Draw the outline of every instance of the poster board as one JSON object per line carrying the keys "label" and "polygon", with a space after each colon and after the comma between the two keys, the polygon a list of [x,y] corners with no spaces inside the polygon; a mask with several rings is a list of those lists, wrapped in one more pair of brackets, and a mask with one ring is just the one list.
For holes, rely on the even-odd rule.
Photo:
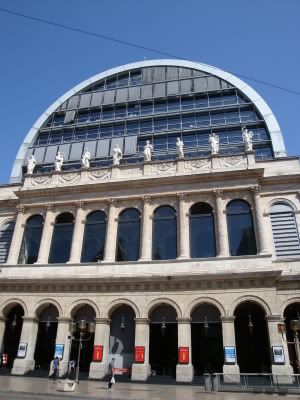
{"label": "poster board", "polygon": [[20,342],[19,345],[17,354],[17,358],[25,358],[26,356],[28,344],[27,342]]}
{"label": "poster board", "polygon": [[236,351],[235,346],[225,346],[224,349],[224,360],[226,364],[235,364],[236,362]]}

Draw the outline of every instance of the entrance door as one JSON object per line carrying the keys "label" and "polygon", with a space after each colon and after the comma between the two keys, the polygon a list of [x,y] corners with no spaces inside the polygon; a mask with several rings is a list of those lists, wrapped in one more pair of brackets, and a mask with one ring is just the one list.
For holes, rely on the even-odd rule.
{"label": "entrance door", "polygon": [[17,305],[11,309],[6,316],[7,318],[5,326],[5,330],[3,344],[3,353],[8,355],[8,363],[5,367],[12,369],[14,360],[16,358],[21,334],[23,322],[22,316],[24,315],[24,311],[21,305]]}
{"label": "entrance door", "polygon": [[149,356],[149,360],[151,367],[152,375],[162,375],[176,377],[176,368],[178,357],[178,336],[177,321],[176,319],[177,315],[175,309],[168,305],[161,305],[153,310],[150,316],[150,337]]}

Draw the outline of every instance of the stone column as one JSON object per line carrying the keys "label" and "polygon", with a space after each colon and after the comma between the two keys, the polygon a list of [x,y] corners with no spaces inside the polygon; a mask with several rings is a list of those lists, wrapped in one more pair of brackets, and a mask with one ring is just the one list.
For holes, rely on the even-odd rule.
{"label": "stone column", "polygon": [[263,254],[267,253],[267,249],[266,236],[264,230],[263,211],[261,205],[260,193],[261,187],[258,185],[254,186],[251,186],[251,189],[254,201],[255,208],[254,212],[255,216],[254,216],[256,223],[256,231],[258,236],[257,239],[257,250],[259,254]]}
{"label": "stone column", "polygon": [[45,213],[45,217],[43,229],[40,246],[38,257],[36,264],[47,264],[48,262],[51,245],[53,231],[54,227],[55,219],[56,216],[54,212],[54,207],[52,203],[50,203],[46,205],[44,215]]}
{"label": "stone column", "polygon": [[82,248],[84,232],[85,224],[85,212],[84,210],[85,206],[85,202],[83,201],[76,201],[75,204],[77,209],[72,240],[72,243],[70,255],[70,260],[67,262],[70,263],[75,264],[80,263],[81,257]]}
{"label": "stone column", "polygon": [[149,362],[149,341],[150,337],[149,322],[149,318],[135,318],[135,346],[143,346],[145,349],[145,358],[144,363],[132,363],[132,372],[131,379],[137,381],[146,381],[150,374],[151,368]]}
{"label": "stone column", "polygon": [[18,261],[21,247],[23,238],[26,220],[28,216],[26,212],[27,211],[25,207],[21,205],[22,206],[17,206],[17,208],[18,212],[13,235],[10,248],[6,264],[18,264]]}
{"label": "stone column", "polygon": [[103,379],[108,372],[109,356],[109,348],[110,326],[110,318],[96,318],[95,320],[96,326],[94,342],[94,345],[103,345],[103,357],[101,362],[93,362],[90,364],[89,377],[91,379]]}
{"label": "stone column", "polygon": [[[265,317],[268,325],[269,342],[270,346],[270,355],[272,362],[272,373],[280,375],[289,375],[293,374],[293,369],[290,363],[289,354],[287,344],[283,339],[281,333],[278,332],[278,324],[284,322],[284,319],[279,315],[269,315]],[[274,361],[272,347],[275,346],[282,346],[284,353],[284,358],[285,360],[283,364],[275,364]],[[276,377],[280,379],[280,383],[290,383],[282,380],[283,378],[285,379],[290,377]]]}
{"label": "stone column", "polygon": [[25,358],[15,358],[12,370],[12,375],[24,375],[26,372],[34,370],[35,364],[34,355],[38,330],[38,319],[34,317],[23,317],[23,323],[21,335],[20,339],[20,343],[22,342],[27,343],[27,349]]}
{"label": "stone column", "polygon": [[68,369],[68,364],[70,356],[71,346],[71,334],[69,330],[69,325],[71,321],[71,319],[66,317],[58,317],[57,319],[58,323],[57,330],[56,339],[55,343],[64,345],[64,350],[63,357],[60,361],[59,376],[63,376],[67,373]]}
{"label": "stone column", "polygon": [[[235,316],[222,316],[224,317],[220,317],[222,324],[222,332],[223,344],[223,348],[226,346],[230,346],[235,348],[235,352],[236,360],[234,364],[229,364],[224,361],[223,369],[223,373],[227,375],[239,375],[240,373],[240,369],[237,363],[237,354],[235,336],[235,328],[234,326]],[[233,377],[235,380],[240,378],[238,377]]]}
{"label": "stone column", "polygon": [[6,324],[6,318],[1,316],[0,317],[0,354],[2,354],[3,346],[3,342],[5,330]]}
{"label": "stone column", "polygon": [[178,259],[184,259],[189,258],[190,254],[190,250],[189,229],[189,220],[186,208],[186,193],[177,193],[178,203],[179,215],[177,223],[178,250]]}
{"label": "stone column", "polygon": [[111,262],[115,261],[116,257],[116,248],[117,228],[118,224],[117,217],[117,200],[112,198],[107,200],[109,207],[107,226],[106,233],[105,249],[105,253],[104,262]]}
{"label": "stone column", "polygon": [[142,226],[141,247],[141,251],[140,260],[143,261],[147,261],[152,259],[152,228],[153,222],[151,218],[152,214],[151,197],[149,196],[144,196],[143,199],[143,207]]}
{"label": "stone column", "polygon": [[189,360],[188,364],[180,364],[179,359],[176,367],[176,382],[191,382],[193,379],[194,373],[191,356],[192,355],[191,346],[191,318],[177,318],[178,328],[178,351],[180,347],[189,347]]}
{"label": "stone column", "polygon": [[223,190],[217,188],[214,192],[216,200],[215,203],[216,207],[215,218],[216,233],[217,249],[217,257],[227,257],[230,255],[229,250],[228,234],[227,227],[226,213],[223,204]]}

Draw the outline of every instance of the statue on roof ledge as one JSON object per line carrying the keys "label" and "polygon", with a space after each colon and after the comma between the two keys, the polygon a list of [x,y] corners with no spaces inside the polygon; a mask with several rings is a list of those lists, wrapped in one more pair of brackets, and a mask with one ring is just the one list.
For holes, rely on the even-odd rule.
{"label": "statue on roof ledge", "polygon": [[209,142],[211,146],[211,154],[214,155],[218,154],[219,152],[219,136],[214,133],[213,132],[210,136],[209,134]]}
{"label": "statue on roof ledge", "polygon": [[59,150],[55,158],[55,171],[60,171],[62,170],[62,166],[64,161],[64,154],[61,152]]}
{"label": "statue on roof ledge", "polygon": [[184,150],[183,152],[184,143],[178,136],[177,139],[176,145],[178,158],[184,158]]}
{"label": "statue on roof ledge", "polygon": [[82,156],[81,163],[82,168],[90,168],[90,165],[91,155],[88,149],[86,149],[86,150]]}
{"label": "statue on roof ledge", "polygon": [[144,161],[147,162],[151,161],[152,152],[153,150],[153,146],[148,139],[147,141],[146,139],[146,145],[144,147]]}
{"label": "statue on roof ledge", "polygon": [[245,151],[253,151],[253,139],[252,141],[253,136],[253,132],[248,130],[245,125],[244,127],[243,125],[242,130],[243,140],[245,144]]}
{"label": "statue on roof ledge", "polygon": [[113,149],[113,165],[119,165],[120,163],[121,158],[122,160],[122,152],[120,148],[119,144],[115,144],[114,148]]}
{"label": "statue on roof ledge", "polygon": [[34,156],[35,155],[31,155],[30,160],[28,157],[27,169],[27,173],[29,174],[33,174],[34,169],[36,165],[36,160]]}

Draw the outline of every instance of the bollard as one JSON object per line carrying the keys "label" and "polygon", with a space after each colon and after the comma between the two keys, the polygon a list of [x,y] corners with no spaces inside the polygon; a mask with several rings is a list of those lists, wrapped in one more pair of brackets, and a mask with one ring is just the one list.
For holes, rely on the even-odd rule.
{"label": "bollard", "polygon": [[213,391],[218,392],[219,390],[219,375],[215,374],[214,374],[212,378],[213,387]]}
{"label": "bollard", "polygon": [[211,377],[209,373],[205,373],[207,374],[204,374],[204,381],[205,391],[207,392],[211,392]]}

